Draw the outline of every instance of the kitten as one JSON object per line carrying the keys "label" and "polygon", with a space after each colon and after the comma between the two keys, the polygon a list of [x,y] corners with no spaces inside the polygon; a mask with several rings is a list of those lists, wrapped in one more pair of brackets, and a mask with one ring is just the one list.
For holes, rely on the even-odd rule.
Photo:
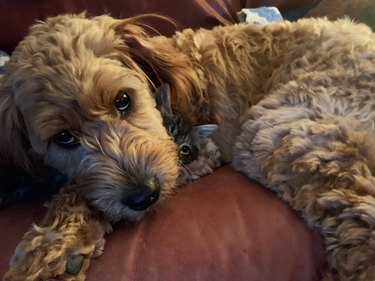
{"label": "kitten", "polygon": [[211,140],[210,136],[217,129],[217,125],[213,124],[209,124],[197,126],[193,126],[188,120],[184,119],[180,113],[171,108],[171,103],[170,88],[168,84],[163,84],[154,94],[157,105],[157,109],[161,112],[163,119],[164,126],[178,147],[181,167],[181,172],[177,184],[182,185],[187,182],[194,180],[204,175],[212,173],[215,168],[219,167],[221,163],[220,159],[221,155],[219,150],[215,143]]}

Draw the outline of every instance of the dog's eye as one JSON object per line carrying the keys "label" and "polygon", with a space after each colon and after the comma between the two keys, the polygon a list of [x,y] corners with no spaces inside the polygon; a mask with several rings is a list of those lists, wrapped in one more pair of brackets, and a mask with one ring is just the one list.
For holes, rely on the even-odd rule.
{"label": "dog's eye", "polygon": [[118,93],[114,101],[114,103],[116,107],[120,112],[124,112],[130,109],[131,102],[131,98],[130,97],[126,91],[122,91]]}
{"label": "dog's eye", "polygon": [[191,150],[191,149],[190,145],[186,144],[182,144],[181,146],[180,144],[179,150],[181,155],[189,155]]}
{"label": "dog's eye", "polygon": [[53,136],[53,142],[60,146],[64,148],[73,148],[80,145],[80,143],[79,141],[71,132],[67,131],[62,131]]}

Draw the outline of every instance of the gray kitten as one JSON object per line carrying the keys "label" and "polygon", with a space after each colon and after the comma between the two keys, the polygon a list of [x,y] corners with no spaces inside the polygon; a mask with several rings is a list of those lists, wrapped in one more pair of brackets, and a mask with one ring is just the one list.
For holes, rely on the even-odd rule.
{"label": "gray kitten", "polygon": [[214,169],[220,166],[221,162],[220,158],[221,156],[219,149],[209,136],[217,129],[217,125],[213,124],[194,126],[179,113],[171,108],[171,103],[170,88],[168,84],[164,84],[154,93],[157,106],[157,108],[161,113],[164,125],[167,130],[168,134],[172,137],[178,148],[181,167],[181,173],[178,181],[178,185],[182,185],[188,181],[194,180],[202,176],[213,172]]}

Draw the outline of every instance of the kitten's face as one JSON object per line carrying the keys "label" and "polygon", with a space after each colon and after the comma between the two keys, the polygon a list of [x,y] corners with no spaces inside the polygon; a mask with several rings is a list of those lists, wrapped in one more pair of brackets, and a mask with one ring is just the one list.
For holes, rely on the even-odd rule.
{"label": "kitten's face", "polygon": [[173,115],[165,116],[162,115],[163,119],[163,123],[168,133],[172,138],[176,144],[177,144],[180,162],[182,165],[186,165],[197,159],[199,151],[196,140],[194,138],[193,131],[193,127],[190,123],[183,119],[181,115],[175,112],[174,111]]}
{"label": "kitten's face", "polygon": [[[163,124],[169,135],[177,145],[181,167],[181,173],[180,178],[191,179],[196,179],[195,175],[199,175],[207,174],[207,171],[212,171],[212,168],[216,168],[220,163],[220,154],[217,147],[210,138],[210,135],[217,129],[217,125],[211,124],[198,126],[194,126],[178,112],[172,110],[171,104],[170,89],[168,84],[163,84],[154,94],[158,110],[160,111],[163,119]],[[188,170],[189,176],[184,176]]]}

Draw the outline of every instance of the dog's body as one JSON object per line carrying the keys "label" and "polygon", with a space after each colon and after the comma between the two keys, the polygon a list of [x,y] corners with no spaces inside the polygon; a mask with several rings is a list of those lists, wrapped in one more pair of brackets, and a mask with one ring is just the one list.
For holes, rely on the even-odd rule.
{"label": "dog's body", "polygon": [[0,115],[6,122],[1,143],[1,159],[30,170],[35,157],[60,170],[77,183],[84,197],[110,220],[139,218],[159,195],[164,196],[175,185],[178,174],[178,159],[175,146],[164,128],[152,94],[152,87],[164,81],[171,85],[172,106],[193,124],[215,123],[219,126],[215,139],[226,161],[233,161],[235,167],[271,188],[302,213],[303,217],[325,237],[330,270],[338,275],[326,275],[327,280],[375,280],[375,270],[371,263],[375,257],[374,232],[375,158],[366,152],[374,145],[374,116],[375,36],[368,27],[345,20],[331,22],[322,19],[280,23],[267,26],[237,25],[197,31],[186,30],[170,38],[160,36],[150,37],[137,25],[136,19],[116,20],[105,16],[89,19],[79,16],[61,16],[36,25],[14,53],[3,81],[0,99]]}

